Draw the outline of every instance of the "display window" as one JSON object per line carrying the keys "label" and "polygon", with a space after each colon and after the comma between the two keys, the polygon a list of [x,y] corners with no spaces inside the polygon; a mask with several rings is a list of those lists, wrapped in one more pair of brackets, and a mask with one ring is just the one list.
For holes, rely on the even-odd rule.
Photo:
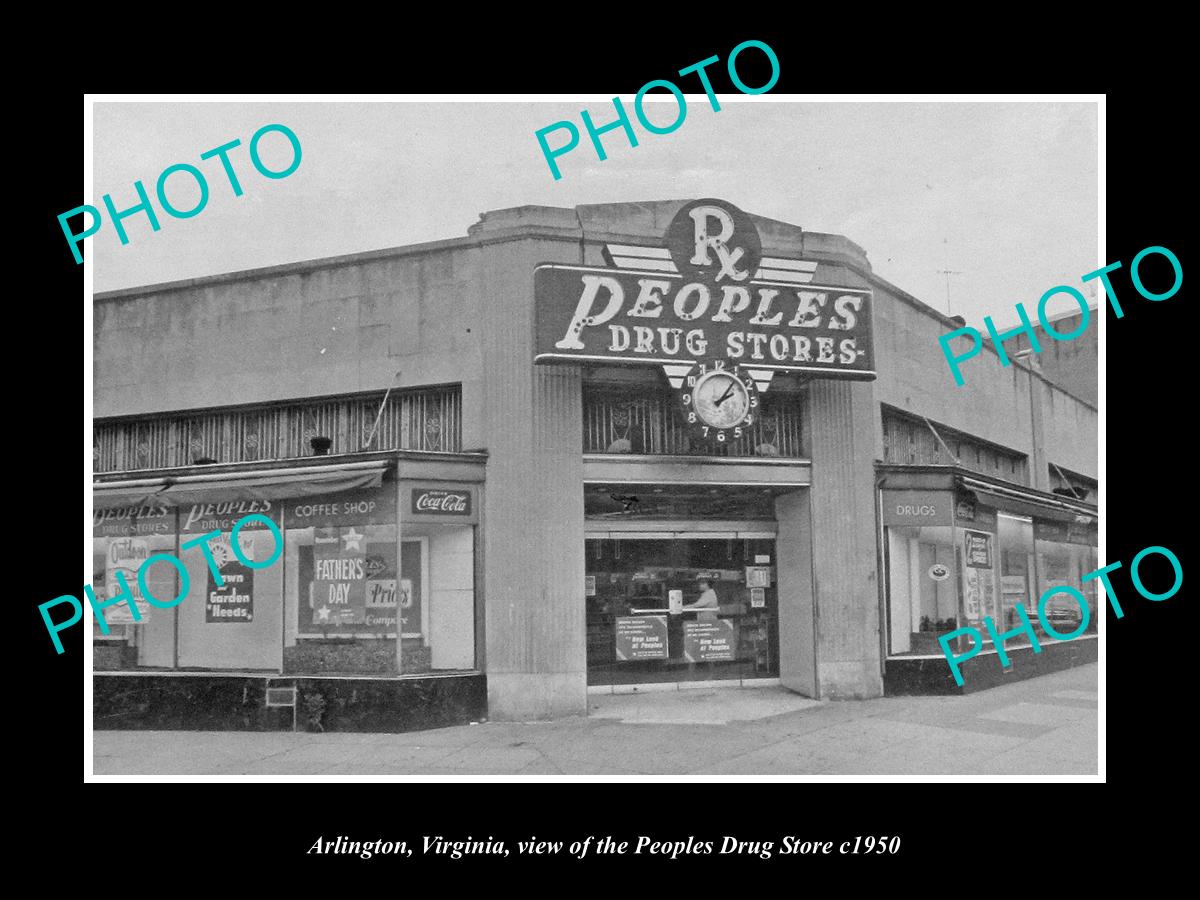
{"label": "display window", "polygon": [[[376,487],[294,498],[284,501],[286,622],[283,655],[286,674],[394,674],[396,670],[396,638],[402,608],[421,592],[420,548],[415,542],[403,551],[397,546],[398,531],[394,483]],[[416,558],[404,561],[406,570],[402,578],[400,553],[405,551]]]}
{"label": "display window", "polygon": [[[888,576],[888,621],[889,651],[894,654],[910,653],[919,654],[940,653],[937,636],[960,627],[960,593],[970,585],[961,574],[959,543],[954,526],[954,495],[948,491],[918,490],[884,490],[881,495],[882,517],[886,535],[885,554]],[[973,580],[975,587],[979,584],[977,575]]]}
{"label": "display window", "polygon": [[468,670],[476,668],[478,618],[477,595],[478,492],[473,484],[403,481],[399,488],[402,547],[401,574],[402,653],[404,673]]}
{"label": "display window", "polygon": [[585,594],[587,615],[587,659],[589,684],[765,678],[778,676],[778,630],[775,538],[767,535],[735,532],[717,535],[687,535],[677,534],[597,537],[586,540]]}
{"label": "display window", "polygon": [[[93,582],[98,600],[118,595],[118,578],[124,576],[142,619],[137,624],[123,603],[106,609],[109,634],[94,625],[97,669],[147,667],[221,671],[269,671],[292,675],[387,675],[474,670],[480,617],[477,602],[478,486],[390,481],[367,488],[283,498],[235,496],[221,490],[201,499],[127,507],[97,508],[94,521]],[[137,581],[138,568],[157,552],[179,558],[188,581],[184,600],[167,610],[147,604]],[[179,568],[159,562],[146,570],[146,586],[154,597],[164,602],[180,595]],[[235,549],[233,527],[251,513],[267,517],[275,526],[274,532],[261,520],[248,521],[239,530]]]}
{"label": "display window", "polygon": [[925,653],[940,652],[937,642],[938,635],[958,628],[958,595],[955,575],[956,571],[954,529],[949,525],[895,525],[887,528],[889,571],[891,649],[893,653]]}
{"label": "display window", "polygon": [[403,546],[405,577],[400,579],[396,548],[396,526],[359,525],[313,527],[288,530],[288,545],[296,565],[296,620],[297,638],[363,637],[389,639],[396,638],[398,607],[402,612],[402,626],[407,631],[419,626],[421,593],[422,545],[416,541],[406,541]]}
{"label": "display window", "polygon": [[[111,669],[136,667],[169,668],[174,664],[174,610],[152,607],[144,597],[137,577],[139,569],[148,558],[160,553],[176,554],[176,510],[158,503],[149,502],[141,505],[94,509],[93,522],[93,575],[91,583],[98,601],[120,596],[122,576],[142,619],[136,623],[127,603],[114,604],[103,611],[108,633],[104,633],[96,616],[91,616],[93,641],[99,646],[94,658],[95,669]],[[146,570],[144,583],[154,597],[166,601],[178,595],[178,576],[171,564],[157,563]]]}
{"label": "display window", "polygon": [[[1000,591],[998,597],[999,615],[995,618],[1004,631],[1010,631],[1021,626],[1021,622],[1015,610],[1018,605],[1024,607],[1031,621],[1036,617],[1036,610],[1031,603],[1032,587],[1036,582],[1033,529],[1032,519],[1002,512],[998,514],[998,533],[1000,576]],[[1029,640],[1023,635],[1018,635],[1016,640]]]}
{"label": "display window", "polygon": [[[178,662],[179,668],[223,670],[279,671],[281,666],[281,643],[283,608],[283,558],[276,535],[262,520],[250,520],[239,529],[237,553],[232,546],[234,525],[253,513],[271,519],[278,533],[281,522],[281,502],[269,499],[222,496],[216,499],[186,503],[179,508],[181,559],[189,576],[189,597],[177,606],[179,643]],[[206,541],[220,577],[214,572],[199,545],[184,549],[182,545],[215,531],[217,536]],[[254,568],[241,560],[264,563],[275,557],[275,563]]]}
{"label": "display window", "polygon": [[[1097,603],[1098,578],[1085,582],[1084,576],[1098,569],[1098,530],[1094,522],[1069,522],[1034,519],[1033,526],[1036,548],[1038,590],[1035,605],[1045,592],[1062,585],[1070,586],[1083,593],[1087,600],[1089,621],[1085,633],[1096,633],[1098,626]],[[1077,600],[1066,593],[1057,595],[1048,601],[1045,608],[1045,618],[1055,632],[1069,633],[1077,629],[1083,617],[1083,612]],[[1036,614],[1031,608],[1031,619]]]}
{"label": "display window", "polygon": [[[948,632],[967,627],[978,629],[989,648],[993,642],[984,621],[990,616],[997,632],[1016,632],[1004,641],[1007,647],[1031,644],[1015,608],[1022,605],[1037,633],[1044,633],[1037,616],[1038,599],[1053,586],[1068,585],[1084,592],[1091,612],[1087,632],[1095,632],[1096,582],[1083,583],[1083,576],[1097,568],[1095,522],[1044,520],[995,509],[977,502],[974,495],[946,491],[884,490],[881,494],[887,576],[888,654],[943,654],[938,638]],[[1083,616],[1078,603],[1067,594],[1049,601],[1045,616],[1057,633],[1074,632]],[[966,649],[959,637],[959,650]]]}
{"label": "display window", "polygon": [[406,523],[404,529],[405,562],[402,570],[405,576],[402,591],[403,614],[404,668],[406,672],[472,669],[475,660],[474,527],[462,526]]}
{"label": "display window", "polygon": [[994,621],[999,621],[999,598],[997,546],[998,514],[995,509],[977,503],[969,496],[956,498],[954,513],[954,523],[956,527],[957,553],[961,583],[962,608],[960,614],[961,627],[973,627],[986,635],[985,619],[990,617]]}

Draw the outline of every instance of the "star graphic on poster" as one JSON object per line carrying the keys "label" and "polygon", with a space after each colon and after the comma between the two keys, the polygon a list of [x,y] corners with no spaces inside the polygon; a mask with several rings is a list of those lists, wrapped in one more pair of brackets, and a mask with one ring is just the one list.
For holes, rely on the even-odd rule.
{"label": "star graphic on poster", "polygon": [[348,550],[353,549],[362,551],[361,542],[364,536],[351,527],[341,536],[344,543],[344,550]]}
{"label": "star graphic on poster", "polygon": [[317,610],[318,620],[325,621],[329,621],[330,609],[327,607],[322,607]]}

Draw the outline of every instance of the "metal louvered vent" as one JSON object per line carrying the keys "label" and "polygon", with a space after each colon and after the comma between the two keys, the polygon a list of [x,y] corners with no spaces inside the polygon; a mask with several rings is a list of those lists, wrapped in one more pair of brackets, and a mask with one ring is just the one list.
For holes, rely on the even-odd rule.
{"label": "metal louvered vent", "polygon": [[[359,451],[368,437],[385,393],[374,393],[313,401],[287,402],[211,410],[95,421],[93,459],[96,473],[165,468],[192,465],[199,461],[236,462],[290,459],[314,455],[309,439],[322,435],[332,439],[331,454]],[[454,452],[461,450],[461,390],[459,385],[391,392],[370,448]]]}
{"label": "metal louvered vent", "polygon": [[758,458],[769,457],[803,458],[801,438],[801,396],[793,393],[760,394],[762,405],[755,423],[748,431],[747,436],[723,446],[693,444],[681,413],[677,395],[674,391],[649,391],[642,386],[634,393],[626,389],[585,384],[583,399],[584,452],[714,456]]}

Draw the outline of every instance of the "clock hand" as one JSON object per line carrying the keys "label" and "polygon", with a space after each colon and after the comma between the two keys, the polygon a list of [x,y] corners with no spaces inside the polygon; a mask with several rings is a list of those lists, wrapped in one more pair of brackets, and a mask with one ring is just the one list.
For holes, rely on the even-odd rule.
{"label": "clock hand", "polygon": [[714,405],[719,406],[727,399],[730,397],[734,387],[732,380],[720,398],[716,400]]}

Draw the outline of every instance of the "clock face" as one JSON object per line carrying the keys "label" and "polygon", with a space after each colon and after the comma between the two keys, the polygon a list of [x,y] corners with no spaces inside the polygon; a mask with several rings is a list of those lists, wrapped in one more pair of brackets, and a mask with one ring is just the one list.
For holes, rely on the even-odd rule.
{"label": "clock face", "polygon": [[738,366],[726,366],[723,361],[697,364],[687,376],[680,393],[684,417],[694,435],[700,439],[720,443],[740,439],[753,422],[759,403],[755,383],[750,376],[740,371]]}
{"label": "clock face", "polygon": [[696,411],[700,419],[707,424],[718,429],[730,428],[742,420],[749,410],[749,393],[745,386],[733,373],[724,371],[713,371],[703,375],[698,379],[693,391],[693,400]]}

